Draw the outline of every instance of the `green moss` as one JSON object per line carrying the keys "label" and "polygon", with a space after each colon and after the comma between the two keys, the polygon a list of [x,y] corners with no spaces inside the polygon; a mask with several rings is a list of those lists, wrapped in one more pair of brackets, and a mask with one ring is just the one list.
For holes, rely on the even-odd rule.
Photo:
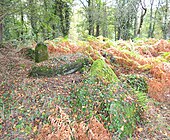
{"label": "green moss", "polygon": [[31,72],[30,70],[29,76],[36,77],[38,77],[41,76],[39,77],[43,76],[50,77],[54,75],[54,70],[53,69],[46,66],[41,66],[37,67],[39,66],[34,66],[33,68],[32,66]]}
{"label": "green moss", "polygon": [[45,61],[43,60],[48,60],[48,56],[49,58],[48,53],[47,46],[45,44],[41,43],[37,44],[37,45],[35,49],[35,62],[39,63],[40,62]]}
{"label": "green moss", "polygon": [[105,64],[105,61],[101,59],[97,59],[99,60],[94,61],[91,67],[90,72],[90,76],[93,76],[98,78],[101,79],[105,80],[107,82],[118,82],[119,80],[116,75],[113,71],[107,64],[106,62]]}
{"label": "green moss", "polygon": [[128,84],[134,89],[137,91],[146,92],[148,91],[148,86],[145,78],[141,76],[137,75],[129,75],[125,78],[128,78],[126,79]]}
{"label": "green moss", "polygon": [[[135,131],[137,121],[140,121],[138,120],[140,117],[138,111],[139,111],[137,107],[136,107],[137,105],[138,104],[133,101],[129,102],[123,100],[127,99],[125,95],[121,95],[124,97],[122,97],[118,100],[116,100],[113,102],[112,102],[110,110],[112,112],[110,112],[112,117],[111,118],[112,123],[113,127],[117,132],[120,136],[120,138],[124,138],[128,136],[132,136],[134,129]],[[119,96],[120,98],[120,95]]]}
{"label": "green moss", "polygon": [[29,48],[27,54],[26,54],[29,58],[34,59],[35,59],[35,51],[33,49]]}
{"label": "green moss", "polygon": [[89,61],[87,58],[81,58],[76,61],[71,63],[67,63],[63,65],[59,66],[61,67],[50,66],[52,67],[48,66],[36,66],[32,67],[31,71],[30,72],[29,76],[36,77],[51,77],[57,75],[64,75],[71,74],[77,71],[81,71],[82,69],[83,68],[88,65]]}
{"label": "green moss", "polygon": [[73,73],[77,71],[83,72],[82,71],[82,69],[86,67],[84,66],[87,66],[89,64],[89,60],[86,58],[81,58],[72,63],[70,63],[60,67],[59,69],[59,73],[65,75]]}

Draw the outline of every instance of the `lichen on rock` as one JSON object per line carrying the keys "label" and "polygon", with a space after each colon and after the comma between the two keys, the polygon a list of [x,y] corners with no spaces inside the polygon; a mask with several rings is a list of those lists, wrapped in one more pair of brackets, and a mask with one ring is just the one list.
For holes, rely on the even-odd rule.
{"label": "lichen on rock", "polygon": [[35,48],[35,62],[39,63],[40,62],[47,60],[48,60],[48,56],[49,58],[48,54],[48,50],[46,45],[42,43],[38,43],[36,47]]}
{"label": "lichen on rock", "polygon": [[[39,63],[32,67],[32,69],[30,71],[29,76],[36,77],[50,77],[58,75],[66,75],[74,73],[78,71],[81,72],[83,68],[84,68],[89,65],[89,59],[87,57],[81,58],[82,57],[78,58],[76,59],[78,60],[72,61],[66,61],[63,65],[63,61],[57,59],[61,59],[60,58],[54,59],[50,59],[47,61],[40,63]],[[54,61],[58,60],[57,62]]]}
{"label": "lichen on rock", "polygon": [[104,60],[100,59],[99,59],[95,61],[94,61],[91,67],[90,72],[90,76],[96,77],[103,80],[107,82],[118,82],[119,80],[115,73],[114,72],[107,64]]}

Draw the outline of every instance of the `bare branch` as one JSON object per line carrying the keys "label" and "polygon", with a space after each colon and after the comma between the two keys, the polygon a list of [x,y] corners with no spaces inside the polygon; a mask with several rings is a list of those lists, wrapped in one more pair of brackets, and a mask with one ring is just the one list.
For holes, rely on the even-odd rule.
{"label": "bare branch", "polygon": [[82,0],[80,0],[80,1],[85,9],[87,8],[87,5],[86,7]]}

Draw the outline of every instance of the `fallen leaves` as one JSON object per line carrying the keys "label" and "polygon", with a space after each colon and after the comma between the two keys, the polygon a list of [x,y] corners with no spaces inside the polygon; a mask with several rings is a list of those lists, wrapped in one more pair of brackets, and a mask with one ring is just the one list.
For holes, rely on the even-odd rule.
{"label": "fallen leaves", "polygon": [[139,132],[142,132],[143,130],[143,128],[141,127],[139,128],[137,128],[138,133]]}
{"label": "fallen leaves", "polygon": [[[49,140],[54,139],[64,139],[71,140],[72,137],[74,137],[78,140],[111,140],[111,136],[109,132],[104,127],[96,118],[91,118],[88,124],[88,125],[84,122],[83,121],[79,123],[75,122],[71,123],[69,116],[58,106],[56,108],[56,113],[50,116],[49,118],[52,127],[48,126],[50,125],[45,125],[41,130],[39,135],[37,136],[36,140],[45,139]],[[53,131],[51,128],[53,127]]]}
{"label": "fallen leaves", "polygon": [[[49,140],[53,139],[64,138],[70,139],[70,137],[74,135],[78,139],[104,139],[108,140],[111,138],[111,134],[105,129],[102,123],[95,118],[91,118],[89,123],[82,122],[76,123],[72,126],[68,126],[67,124],[71,124],[66,113],[60,110],[60,118],[55,117],[54,113],[56,113],[56,104],[60,102],[58,95],[60,94],[65,95],[69,95],[70,85],[78,83],[83,77],[81,74],[77,73],[71,75],[48,78],[28,78],[27,75],[30,68],[33,62],[19,57],[15,52],[17,52],[12,47],[1,49],[0,70],[0,95],[2,102],[0,100],[0,139],[14,139],[18,138],[25,139],[34,139],[38,132],[42,136],[38,139],[44,139],[46,136]],[[85,41],[76,43],[79,45],[72,44],[68,41],[58,42],[59,43],[49,41],[49,50],[52,52],[57,52],[58,54],[62,54],[62,60],[66,61],[65,56],[67,53],[67,60],[75,60],[75,55],[68,55],[69,54],[79,51],[89,55],[94,59],[100,58],[105,59],[108,64],[115,70],[117,75],[133,73],[141,73],[149,77],[149,90],[150,96],[161,101],[165,100],[169,100],[169,80],[169,59],[170,43],[164,40],[148,39],[148,40],[135,43],[121,40],[118,43],[112,44],[94,40],[85,42]],[[147,139],[162,137],[160,138],[170,137],[170,130],[168,126],[170,121],[169,110],[168,106],[164,109],[160,108],[155,112],[152,106],[152,110],[147,118],[149,123],[141,126],[138,126],[136,130],[139,135],[138,139],[149,138]],[[103,58],[102,51],[110,53],[115,56],[116,60],[113,64],[107,58]],[[128,97],[124,100],[131,102],[131,98]],[[120,131],[124,131],[124,126],[122,126]],[[50,54],[55,58],[57,54]],[[144,72],[149,72],[149,75],[145,74]],[[76,113],[73,119],[77,118]],[[94,101],[89,99],[89,103]],[[121,120],[126,123],[126,119]],[[51,129],[55,126],[55,130]],[[157,128],[159,124],[160,129]],[[62,117],[63,121],[60,121]],[[126,51],[122,49],[127,49]],[[166,60],[166,62],[161,62]],[[135,51],[135,53],[131,52]]]}

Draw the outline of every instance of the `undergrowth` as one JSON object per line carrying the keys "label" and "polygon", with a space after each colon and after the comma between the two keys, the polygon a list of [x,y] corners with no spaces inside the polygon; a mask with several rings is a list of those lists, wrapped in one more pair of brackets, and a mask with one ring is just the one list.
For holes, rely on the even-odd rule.
{"label": "undergrowth", "polygon": [[121,81],[126,83],[131,86],[134,90],[143,92],[147,93],[148,91],[148,87],[146,78],[143,77],[139,75],[133,74],[129,74],[131,75],[121,75],[121,78],[120,76]]}
{"label": "undergrowth", "polygon": [[120,83],[113,83],[107,84],[107,85],[100,81],[95,79],[96,78],[88,78],[78,85],[72,88],[72,94],[66,99],[69,103],[69,107],[71,108],[71,118],[78,121],[79,122],[83,121],[85,122],[89,122],[90,118],[94,117],[96,118],[101,122],[103,122],[105,127],[112,133],[121,139],[124,138],[131,137],[136,127],[137,122],[141,121],[141,117],[142,113],[146,108],[145,105],[147,97],[146,96],[143,92],[137,92],[132,89],[128,89],[129,86],[123,85]]}
{"label": "undergrowth", "polygon": [[20,87],[23,91],[23,93],[18,93],[15,91],[7,92],[3,94],[0,100],[0,132],[4,132],[0,134],[0,139],[13,139],[17,138],[18,139],[29,138],[29,139],[35,135],[37,135],[39,130],[38,130],[41,125],[49,124],[49,120],[48,119],[49,115],[54,111],[52,109],[56,103],[57,105],[59,101],[57,97],[53,98],[48,95],[49,94],[43,93],[31,94],[27,91],[30,90],[32,91],[36,89],[26,86],[28,87],[22,86],[24,87]]}
{"label": "undergrowth", "polygon": [[[81,81],[74,81],[71,91],[67,97],[58,95],[61,91],[57,91],[49,93],[50,90],[47,85],[43,86],[40,82],[39,88],[33,87],[36,84],[34,83],[35,79],[32,78],[33,82],[32,85],[22,85],[25,83],[22,83],[18,90],[4,92],[0,99],[0,132],[3,132],[1,139],[14,139],[19,136],[30,138],[40,133],[41,128],[50,127],[49,131],[41,131],[42,133],[55,134],[56,131],[61,132],[60,130],[69,130],[69,134],[72,139],[82,139],[77,133],[76,136],[72,126],[76,124],[78,130],[82,130],[87,138],[92,139],[92,135],[88,134],[95,129],[100,134],[104,130],[108,130],[114,140],[115,136],[119,139],[126,139],[132,137],[134,131],[137,127],[137,124],[142,122],[142,115],[147,109],[147,102],[148,102],[146,93],[148,92],[151,96],[161,100],[165,98],[167,101],[169,96],[165,96],[169,89],[170,74],[169,73],[169,51],[170,45],[167,41],[161,40],[160,41],[152,39],[147,41],[136,42],[128,44],[124,41],[119,41],[114,47],[113,42],[110,45],[103,41],[91,40],[78,43],[83,45],[80,47],[71,43],[67,40],[59,41],[47,41],[49,52],[57,52],[66,54],[70,53],[79,52],[79,51],[89,55],[94,60],[101,59],[105,60],[109,67],[117,65],[122,66],[122,70],[118,68],[119,73],[134,73],[135,72],[142,73],[146,76],[151,76],[151,79],[148,78],[148,85],[144,78],[137,75],[126,75],[123,80],[111,80],[115,82],[109,83],[111,78],[100,80],[110,72],[105,71],[103,75],[97,78],[91,77]],[[50,77],[57,73],[52,68],[44,67],[33,67],[34,72],[39,72],[43,74],[43,76]],[[109,57],[104,57],[101,52],[102,51],[111,56]],[[95,77],[99,76],[99,71],[95,71]],[[115,58],[111,64],[110,61],[112,55]],[[66,113],[65,114],[59,106],[64,107]],[[9,65],[11,70],[16,66],[14,65]],[[101,126],[102,129],[97,130],[97,126]],[[60,115],[58,115],[56,110],[60,110]],[[19,65],[24,69],[25,65]],[[47,79],[42,79],[45,83]],[[48,139],[52,139],[51,134]],[[54,85],[59,81],[52,83]],[[62,121],[63,127],[60,126]],[[100,69],[104,69],[102,65]],[[33,76],[37,77],[37,73]],[[43,91],[47,88],[46,92]],[[125,52],[124,49],[128,49]],[[127,71],[126,67],[128,68],[128,72]],[[103,125],[105,129],[102,128]]]}

